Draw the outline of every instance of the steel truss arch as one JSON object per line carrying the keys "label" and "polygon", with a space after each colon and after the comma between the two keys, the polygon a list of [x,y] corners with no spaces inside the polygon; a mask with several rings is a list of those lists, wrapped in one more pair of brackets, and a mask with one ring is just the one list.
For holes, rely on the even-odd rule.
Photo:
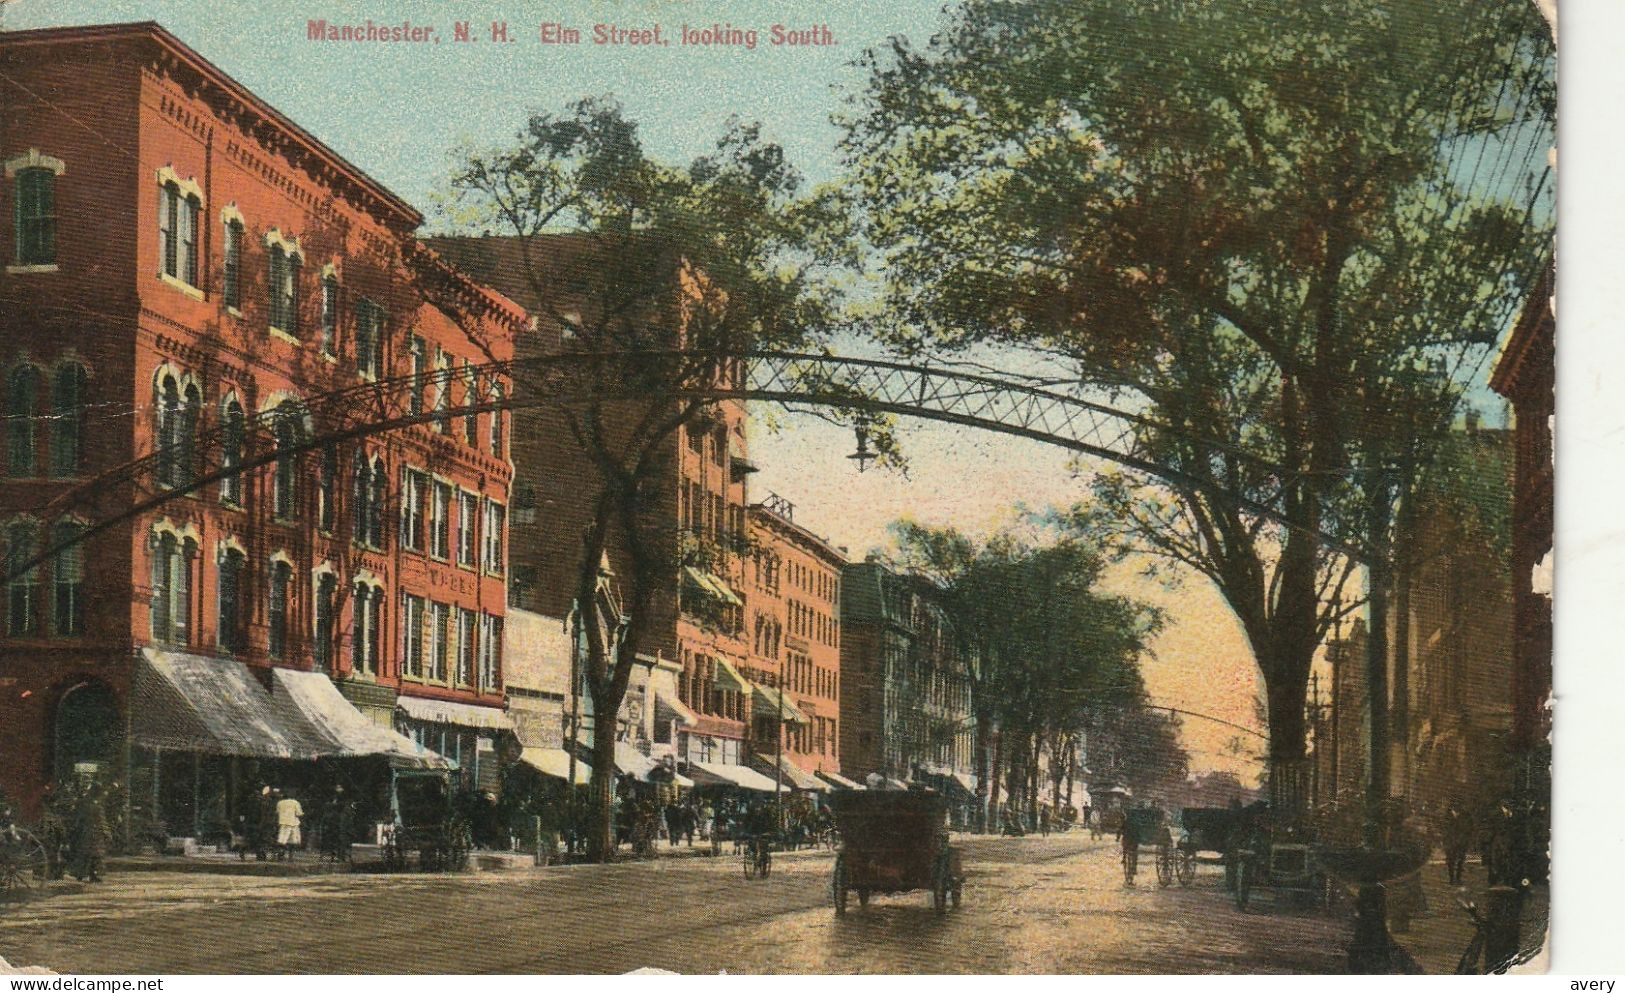
{"label": "steel truss arch", "polygon": [[[738,400],[827,407],[928,419],[1021,437],[1109,461],[1174,485],[1213,492],[1214,484],[1152,459],[1138,441],[1144,430],[1180,433],[1166,424],[1074,395],[1034,386],[1014,378],[914,365],[893,360],[794,352],[701,355],[674,351],[629,354],[571,353],[484,363],[359,382],[354,386],[287,402],[246,418],[240,428],[219,422],[179,444],[156,450],[64,490],[41,507],[9,508],[47,520],[70,517],[84,523],[74,541],[43,547],[23,561],[7,558],[6,580],[21,575],[87,538],[221,481],[335,445],[418,425],[502,410],[571,406],[606,398],[643,396],[633,383],[619,393],[603,384],[623,381],[613,373],[660,362],[687,362],[703,372],[685,378],[691,385],[673,392],[673,399]],[[1226,491],[1215,494],[1250,512],[1293,528],[1279,511],[1245,495]],[[276,428],[291,413],[309,429],[278,448]],[[223,441],[240,429],[244,453],[229,466],[223,463]],[[465,391],[461,401],[432,406],[422,401],[431,386],[439,396],[459,385]],[[1262,457],[1230,448],[1223,453],[1280,476],[1279,469]],[[181,458],[192,460],[170,486],[159,482],[160,466],[172,470]],[[1335,538],[1316,536],[1347,555],[1354,552]],[[502,379],[522,385],[501,389]],[[1210,438],[1199,443],[1218,448]]]}

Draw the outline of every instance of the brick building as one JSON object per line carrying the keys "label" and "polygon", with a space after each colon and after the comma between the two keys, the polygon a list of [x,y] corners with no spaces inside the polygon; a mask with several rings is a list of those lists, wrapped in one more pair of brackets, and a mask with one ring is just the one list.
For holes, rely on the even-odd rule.
{"label": "brick building", "polygon": [[190,489],[12,579],[0,656],[0,786],[35,813],[44,786],[88,762],[128,783],[132,814],[157,819],[170,833],[209,834],[237,814],[259,779],[314,790],[351,774],[345,762],[367,753],[429,763],[441,751],[471,780],[494,773],[493,735],[503,726],[501,660],[509,465],[504,413],[444,419],[315,449],[193,489],[202,472],[316,438],[334,425],[316,423],[304,399],[388,376],[419,374],[403,404],[431,411],[507,385],[469,373],[433,384],[432,372],[505,357],[525,314],[513,303],[453,272],[415,241],[416,211],[154,23],[0,33],[0,217],[7,220],[0,284],[0,365],[6,373],[8,442],[0,496],[8,561],[19,562],[87,522],[34,517],[29,511],[117,465],[161,451],[153,473],[108,495],[112,505]]}
{"label": "brick building", "polygon": [[[641,521],[649,540],[675,564],[671,577],[653,596],[654,640],[642,662],[652,675],[675,663],[675,700],[663,677],[650,682],[654,713],[620,714],[621,737],[644,755],[728,767],[724,774],[760,788],[760,778],[735,772],[746,767],[753,688],[743,673],[752,649],[746,619],[747,520],[749,463],[744,403],[720,400],[663,440],[655,457],[660,468],[646,492]],[[513,605],[555,616],[569,616],[598,472],[557,411],[532,404],[527,390],[539,388],[521,375],[516,381],[514,510],[512,524]],[[535,236],[527,247],[511,236],[437,237],[428,242],[460,269],[508,294],[540,316],[516,344],[521,360],[556,355],[580,347],[567,322],[593,307],[588,267],[606,264],[589,238],[573,235]],[[647,412],[647,405],[632,400],[604,405],[609,428]],[[612,588],[629,569],[626,549],[612,544],[607,556]],[[677,325],[678,301],[649,301],[644,309],[661,310]],[[635,761],[620,771],[636,774]]]}
{"label": "brick building", "polygon": [[934,587],[923,577],[897,573],[873,559],[844,567],[840,588],[841,674],[840,678],[841,752],[843,772],[856,780],[874,773],[902,781],[918,778],[957,793],[960,786],[974,800],[972,773],[974,720],[971,705],[972,670],[958,647],[947,615],[934,600]]}
{"label": "brick building", "polygon": [[[746,625],[751,637],[751,653],[745,675],[755,684],[752,738],[761,770],[771,776],[781,747],[786,776],[798,787],[822,788],[808,773],[840,776],[840,691],[841,671],[840,588],[845,556],[825,540],[795,523],[793,504],[772,495],[749,509],[748,530],[752,551]],[[782,724],[782,743],[775,740],[775,724]]]}

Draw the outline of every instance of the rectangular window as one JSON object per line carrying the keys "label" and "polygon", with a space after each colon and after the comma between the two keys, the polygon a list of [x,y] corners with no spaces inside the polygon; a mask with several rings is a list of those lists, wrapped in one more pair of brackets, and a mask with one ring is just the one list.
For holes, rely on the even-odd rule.
{"label": "rectangular window", "polygon": [[172,183],[161,186],[159,202],[160,246],[160,270],[162,274],[174,277],[178,275],[178,234],[177,230],[180,198],[179,188]]}
{"label": "rectangular window", "polygon": [[498,688],[500,680],[502,648],[502,618],[482,614],[480,619],[481,629],[480,635],[481,645],[479,660],[479,674],[478,689],[483,692],[493,691]]}
{"label": "rectangular window", "polygon": [[54,199],[55,173],[51,168],[26,168],[17,173],[15,183],[15,212],[16,260],[19,265],[51,265],[55,263],[55,239],[56,219]]}
{"label": "rectangular window", "polygon": [[428,676],[431,681],[442,682],[446,681],[451,658],[451,643],[453,635],[452,620],[452,608],[449,604],[433,603],[431,609],[432,613],[430,665]]}
{"label": "rectangular window", "polygon": [[402,660],[403,674],[415,678],[421,678],[423,674],[424,655],[423,650],[423,631],[425,623],[425,603],[423,598],[402,593]]}
{"label": "rectangular window", "polygon": [[505,506],[487,499],[485,509],[484,531],[485,537],[485,561],[484,566],[487,572],[496,575],[502,575],[505,570]]}
{"label": "rectangular window", "polygon": [[266,282],[268,323],[271,327],[286,330],[286,316],[283,310],[285,295],[284,287],[288,270],[288,259],[284,248],[279,244],[272,244],[267,255],[267,284]]}
{"label": "rectangular window", "polygon": [[337,578],[331,573],[324,573],[319,576],[316,587],[314,644],[313,649],[314,660],[321,669],[331,671],[334,663],[335,617],[337,594]]}
{"label": "rectangular window", "polygon": [[225,307],[234,310],[240,310],[242,304],[241,290],[242,245],[244,229],[241,223],[234,219],[226,222],[224,227],[223,300]]}
{"label": "rectangular window", "polygon": [[450,514],[454,489],[451,484],[434,480],[430,508],[430,555],[440,559],[450,559]]}
{"label": "rectangular window", "polygon": [[324,447],[319,465],[320,477],[318,481],[318,529],[325,533],[331,533],[335,526],[337,514],[338,475],[340,470],[338,450],[336,446],[331,444]]}
{"label": "rectangular window", "polygon": [[478,512],[478,500],[477,495],[461,490],[458,495],[457,538],[457,564],[473,568],[476,564],[476,519]]}
{"label": "rectangular window", "polygon": [[368,650],[370,642],[369,629],[376,619],[371,617],[370,587],[359,583],[353,586],[351,662],[352,671],[356,673],[373,673],[372,661],[369,657]]}
{"label": "rectangular window", "polygon": [[[504,440],[504,412],[500,409],[493,409],[490,413],[490,447],[492,455],[501,459],[505,455]],[[504,395],[503,389],[500,383],[492,382],[490,390],[490,402],[495,403],[501,403]]]}
{"label": "rectangular window", "polygon": [[288,656],[288,621],[292,580],[292,568],[286,561],[276,561],[272,563],[269,593],[268,626],[268,647],[271,658],[281,660]]}
{"label": "rectangular window", "polygon": [[478,648],[478,635],[477,630],[478,616],[475,611],[458,608],[457,670],[456,675],[456,683],[461,686],[474,686]]}
{"label": "rectangular window", "polygon": [[355,360],[358,372],[377,379],[383,366],[384,336],[384,314],[380,307],[370,299],[362,298],[355,303]]}
{"label": "rectangular window", "polygon": [[[83,573],[83,547],[75,542],[56,554],[54,565],[54,602],[53,606],[54,632],[57,636],[71,637],[84,634],[82,589]],[[64,523],[53,528],[53,543],[59,546],[76,541],[80,533],[79,525]]]}
{"label": "rectangular window", "polygon": [[[6,563],[8,573],[14,574],[8,584],[7,632],[13,636],[38,634],[36,601],[37,597],[38,567],[33,567],[20,574],[15,571],[37,552],[38,533],[33,525],[25,522],[16,522],[7,529]],[[169,547],[173,555],[174,543],[171,537]]]}
{"label": "rectangular window", "polygon": [[197,228],[200,205],[196,198],[188,197],[178,203],[178,228],[179,278],[189,285],[198,286],[198,257]]}
{"label": "rectangular window", "polygon": [[450,434],[450,418],[448,412],[450,407],[452,375],[451,358],[442,350],[437,350],[435,370],[436,393],[435,408],[437,415],[434,424],[435,430],[441,434]]}
{"label": "rectangular window", "polygon": [[246,648],[244,633],[245,628],[243,612],[243,584],[246,559],[243,553],[234,549],[227,549],[222,557],[218,570],[218,598],[217,639],[221,648],[228,653],[237,653]]}
{"label": "rectangular window", "polygon": [[426,495],[427,476],[420,471],[409,468],[402,468],[401,510],[401,541],[404,547],[416,551],[422,551],[424,547],[424,523],[423,514]]}
{"label": "rectangular window", "polygon": [[337,281],[332,275],[324,277],[322,284],[321,317],[321,354],[331,358],[337,354],[337,337],[339,301],[339,289]]}

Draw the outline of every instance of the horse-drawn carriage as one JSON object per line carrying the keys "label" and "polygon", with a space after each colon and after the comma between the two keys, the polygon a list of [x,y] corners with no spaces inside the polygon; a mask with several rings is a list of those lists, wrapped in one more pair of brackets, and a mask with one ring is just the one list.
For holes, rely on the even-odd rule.
{"label": "horse-drawn carriage", "polygon": [[442,770],[395,770],[395,817],[383,847],[383,860],[388,867],[397,871],[406,869],[409,852],[418,852],[420,869],[427,872],[460,871],[466,868],[472,841],[470,824],[455,811],[449,776]]}
{"label": "horse-drawn carriage", "polygon": [[833,872],[831,890],[836,916],[846,915],[850,893],[855,892],[860,906],[867,906],[871,894],[927,889],[932,893],[932,905],[939,914],[960,905],[965,877],[959,853],[948,844],[946,800],[933,790],[834,791],[828,800],[841,841]]}

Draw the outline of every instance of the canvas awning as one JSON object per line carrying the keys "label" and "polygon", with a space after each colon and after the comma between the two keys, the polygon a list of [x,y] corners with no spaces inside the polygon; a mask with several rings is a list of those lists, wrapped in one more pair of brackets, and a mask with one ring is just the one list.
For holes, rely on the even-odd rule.
{"label": "canvas awning", "polygon": [[[826,792],[830,787],[821,780],[797,766],[787,758],[781,756],[779,762],[784,782],[796,790]],[[767,778],[773,779],[774,760],[771,756],[759,754],[755,757],[761,764]]]}
{"label": "canvas awning", "polygon": [[734,665],[723,657],[717,656],[712,658],[716,665],[716,688],[724,691],[747,692],[751,689],[752,684],[742,676]]}
{"label": "canvas awning", "polygon": [[[563,748],[551,748],[532,747],[521,750],[520,761],[546,776],[564,781],[569,783],[570,756]],[[591,781],[591,766],[577,758],[575,765],[575,785],[583,785]]]}
{"label": "canvas awning", "polygon": [[[688,775],[697,786],[728,786],[761,792],[774,793],[778,791],[778,786],[773,780],[745,766],[721,763],[696,762],[689,762]],[[784,791],[789,792],[792,787],[785,785]]]}
{"label": "canvas awning", "polygon": [[325,674],[277,668],[272,670],[271,702],[274,708],[289,726],[303,726],[309,739],[319,742],[327,755],[342,757],[382,756],[398,767],[421,768],[448,768],[447,760],[398,733],[369,721],[345,698]]}
{"label": "canvas awning", "polygon": [[971,774],[960,772],[953,772],[950,776],[970,793],[974,795],[977,791],[978,782],[977,777]]}
{"label": "canvas awning", "polygon": [[326,743],[311,736],[304,723],[290,723],[273,704],[271,697],[242,662],[144,647],[136,669],[130,705],[131,743],[146,748],[259,758],[316,758],[329,749]]}
{"label": "canvas awning", "polygon": [[663,686],[656,685],[654,689],[657,711],[657,719],[663,721],[676,720],[688,728],[699,724],[699,716],[681,701],[676,692]]}
{"label": "canvas awning", "polygon": [[807,725],[812,722],[794,703],[777,688],[753,684],[754,715],[759,716],[783,715],[779,718],[784,723],[800,725]]}
{"label": "canvas awning", "polygon": [[407,717],[424,722],[494,730],[511,730],[514,726],[511,717],[501,708],[474,705],[458,702],[401,695],[397,700],[397,706]]}
{"label": "canvas awning", "polygon": [[860,790],[865,789],[862,785],[837,773],[825,770],[819,770],[814,774],[837,788]]}
{"label": "canvas awning", "polygon": [[690,566],[684,566],[684,574],[691,584],[704,593],[732,606],[743,606],[743,602],[726,581],[713,573]]}

